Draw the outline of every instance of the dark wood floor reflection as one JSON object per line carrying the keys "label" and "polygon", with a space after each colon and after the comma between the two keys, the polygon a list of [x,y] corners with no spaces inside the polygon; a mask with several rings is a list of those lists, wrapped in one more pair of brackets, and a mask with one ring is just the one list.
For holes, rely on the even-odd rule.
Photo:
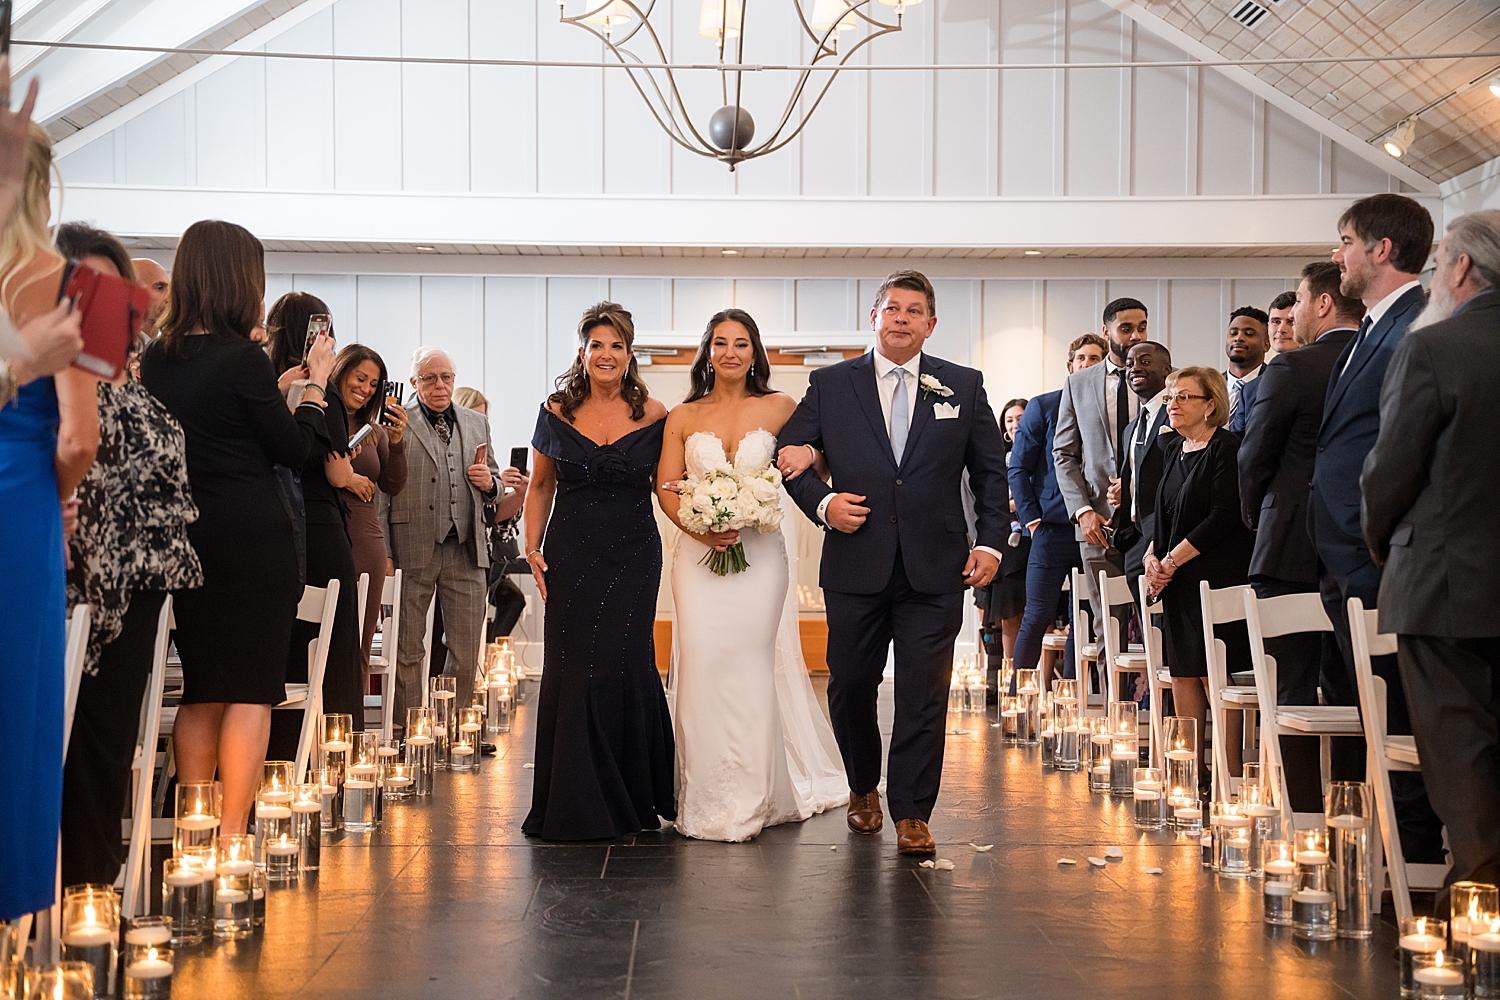
{"label": "dark wood floor reflection", "polygon": [[[322,872],[294,887],[272,889],[264,934],[180,956],[174,996],[210,1000],[242,998],[714,998],[1144,998],[1155,1000],[1379,998],[1396,997],[1395,934],[1385,919],[1370,942],[1339,941],[1312,947],[1262,923],[1258,881],[1217,879],[1200,868],[1198,845],[1134,832],[1128,805],[1086,791],[1086,775],[1042,773],[1034,750],[1005,747],[987,724],[948,737],[943,793],[932,825],[940,856],[956,863],[953,871],[928,870],[895,855],[893,830],[871,839],[848,833],[841,811],[769,831],[747,845],[699,843],[665,832],[582,846],[528,842],[519,831],[530,801],[528,706],[522,707],[516,729],[477,775],[440,775],[431,801],[391,808],[380,832],[324,848]],[[1084,861],[1112,844],[1126,855],[1101,871]],[[1078,858],[1078,867],[1059,868],[1058,857]]]}

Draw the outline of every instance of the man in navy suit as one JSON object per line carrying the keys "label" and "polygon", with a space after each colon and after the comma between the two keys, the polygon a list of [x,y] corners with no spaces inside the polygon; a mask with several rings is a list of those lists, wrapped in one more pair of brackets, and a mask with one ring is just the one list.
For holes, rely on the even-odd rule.
{"label": "man in navy suit", "polygon": [[[1326,612],[1332,621],[1352,690],[1356,688],[1347,612],[1347,599],[1358,596],[1367,608],[1376,607],[1382,570],[1373,559],[1362,532],[1360,476],[1366,458],[1380,434],[1380,391],[1393,352],[1427,301],[1418,278],[1432,250],[1434,227],[1429,211],[1410,198],[1385,192],[1355,201],[1339,220],[1340,244],[1332,259],[1341,267],[1341,294],[1362,300],[1367,311],[1357,331],[1334,361],[1319,431],[1309,502],[1310,527],[1322,568],[1320,588]],[[1403,849],[1408,861],[1427,863],[1442,861],[1441,827],[1427,801],[1419,773],[1392,774]],[[1394,656],[1376,657],[1371,666],[1388,684],[1387,721],[1392,734],[1410,734],[1410,722]]]}
{"label": "man in navy suit", "polygon": [[1268,313],[1252,306],[1244,306],[1231,312],[1226,341],[1227,369],[1223,372],[1228,390],[1230,415],[1228,429],[1242,437],[1259,387],[1259,379],[1264,370],[1264,359],[1270,347]]}
{"label": "man in navy suit", "polygon": [[[1054,434],[1062,392],[1058,390],[1033,397],[1028,403],[1014,438],[1007,473],[1017,518],[1033,538],[1026,568],[1026,604],[1014,647],[1014,666],[1019,669],[1035,669],[1040,659],[1043,635],[1056,617],[1062,585],[1073,568],[1083,568],[1069,513],[1057,482],[1052,454]],[[1101,336],[1090,333],[1075,339],[1069,347],[1068,374],[1099,364],[1109,349]],[[1064,658],[1065,672],[1070,672],[1074,661],[1071,633]]]}
{"label": "man in navy suit", "polygon": [[[876,834],[883,824],[879,793],[882,742],[877,715],[877,698],[889,647],[895,645],[895,716],[888,759],[887,794],[901,853],[933,853],[936,847],[927,825],[939,791],[954,640],[962,624],[964,591],[991,582],[1011,527],[1003,441],[978,371],[924,354],[921,348],[936,326],[935,293],[926,276],[914,271],[898,271],[882,282],[870,314],[876,351],[814,372],[804,399],[782,429],[779,444],[785,473],[788,451],[810,448],[825,455],[833,486],[808,473],[786,479],[788,492],[808,516],[825,528],[820,580],[827,604],[830,717],[850,782],[849,827],[857,833]],[[971,547],[962,498],[963,473],[967,470],[976,514],[976,544]]]}

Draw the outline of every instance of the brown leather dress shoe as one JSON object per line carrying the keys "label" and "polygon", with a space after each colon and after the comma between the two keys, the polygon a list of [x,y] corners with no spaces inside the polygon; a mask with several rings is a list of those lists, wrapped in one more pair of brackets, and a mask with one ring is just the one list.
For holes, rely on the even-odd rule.
{"label": "brown leather dress shoe", "polygon": [[878,790],[873,790],[867,794],[851,794],[847,814],[848,827],[853,831],[862,834],[874,834],[879,832],[883,825],[883,817]]}
{"label": "brown leather dress shoe", "polygon": [[898,854],[935,854],[935,843],[925,822],[919,819],[904,819],[896,821],[897,843]]}

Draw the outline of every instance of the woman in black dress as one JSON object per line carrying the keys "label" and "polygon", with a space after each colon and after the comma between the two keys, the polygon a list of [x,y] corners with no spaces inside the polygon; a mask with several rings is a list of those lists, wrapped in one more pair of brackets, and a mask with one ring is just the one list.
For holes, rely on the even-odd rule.
{"label": "woman in black dress", "polygon": [[526,555],[546,605],[544,669],[537,706],[533,804],[522,828],[525,834],[551,840],[603,839],[660,827],[658,817],[675,819],[673,730],[663,688],[655,664],[653,629],[663,556],[652,504],[655,469],[661,452],[666,406],[650,398],[632,357],[633,326],[629,312],[607,301],[590,308],[579,323],[579,356],[542,409],[533,441],[534,467],[526,508]]}
{"label": "woman in black dress", "polygon": [[[1205,580],[1212,589],[1246,584],[1254,537],[1240,517],[1237,455],[1240,438],[1227,429],[1228,395],[1223,375],[1211,368],[1188,367],[1170,374],[1166,384],[1168,415],[1175,434],[1158,439],[1164,454],[1163,475],[1158,489],[1153,534],[1143,562],[1149,588],[1163,597],[1164,653],[1170,670],[1176,715],[1199,718],[1201,732],[1208,710],[1208,673],[1198,585]],[[1246,623],[1241,621],[1215,626],[1215,636],[1225,643],[1228,673],[1251,670]],[[1224,734],[1231,769],[1238,772],[1240,740],[1233,731]]]}
{"label": "woman in black dress", "polygon": [[[1025,576],[1031,541],[1016,518],[1015,499],[1009,502],[1012,519],[1010,535],[997,576],[985,588],[976,588],[975,599],[981,610],[984,642],[987,656],[987,684],[992,695],[996,692],[997,678],[1003,662],[1013,660],[1015,646],[1026,604]],[[1018,397],[1007,402],[999,413],[1007,467],[1016,432],[1029,400]],[[1010,693],[1015,694],[1013,677]]]}
{"label": "woman in black dress", "polygon": [[[341,585],[322,686],[322,712],[351,714],[355,730],[363,730],[363,692],[361,686],[361,623],[358,616],[357,579],[351,542],[346,525],[346,510],[338,491],[354,482],[348,441],[352,434],[343,400],[336,388],[326,394],[324,416],[328,437],[313,442],[302,464],[293,467],[301,484],[306,522],[306,584],[324,588],[335,578]],[[267,315],[268,352],[278,372],[284,384],[308,377],[302,351],[306,344],[310,316],[330,314],[323,300],[302,291],[280,296]],[[317,637],[318,623],[298,621],[293,624],[286,673],[288,682],[307,682],[308,644]],[[290,760],[296,744],[287,742],[287,735],[278,730],[275,743],[279,751],[285,742]],[[330,322],[327,340],[334,342],[334,332]],[[372,577],[371,587],[380,587],[381,580]]]}
{"label": "woman in black dress", "polygon": [[323,410],[318,404],[335,356],[324,338],[308,356],[310,383],[305,401],[290,412],[264,352],[251,339],[263,316],[264,262],[261,243],[241,226],[219,221],[201,221],[184,232],[175,257],[169,309],[160,338],[143,353],[140,380],[180,424],[185,438],[188,478],[200,514],[187,534],[203,565],[203,587],[173,592],[177,646],[184,670],[184,691],[173,734],[179,781],[221,780],[223,787],[222,833],[244,832],[261,774],[273,705],[283,700],[287,649],[301,589],[291,517],[272,470],[273,464],[300,466],[314,441],[328,442]]}

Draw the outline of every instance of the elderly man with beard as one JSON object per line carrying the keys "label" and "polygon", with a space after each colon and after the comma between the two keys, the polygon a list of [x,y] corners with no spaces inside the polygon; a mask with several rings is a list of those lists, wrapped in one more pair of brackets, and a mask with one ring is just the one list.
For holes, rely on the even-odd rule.
{"label": "elderly man with beard", "polygon": [[1476,361],[1493,355],[1500,333],[1500,211],[1488,210],[1461,216],[1451,222],[1437,252],[1430,301],[1393,354],[1380,397],[1381,431],[1361,474],[1364,537],[1374,557],[1386,567],[1380,587],[1380,631],[1399,635],[1398,662],[1431,803],[1447,828],[1454,863],[1447,880],[1500,881],[1500,623],[1494,612],[1500,601],[1500,523],[1492,513],[1500,482],[1493,451],[1500,436],[1500,405],[1491,368]]}

